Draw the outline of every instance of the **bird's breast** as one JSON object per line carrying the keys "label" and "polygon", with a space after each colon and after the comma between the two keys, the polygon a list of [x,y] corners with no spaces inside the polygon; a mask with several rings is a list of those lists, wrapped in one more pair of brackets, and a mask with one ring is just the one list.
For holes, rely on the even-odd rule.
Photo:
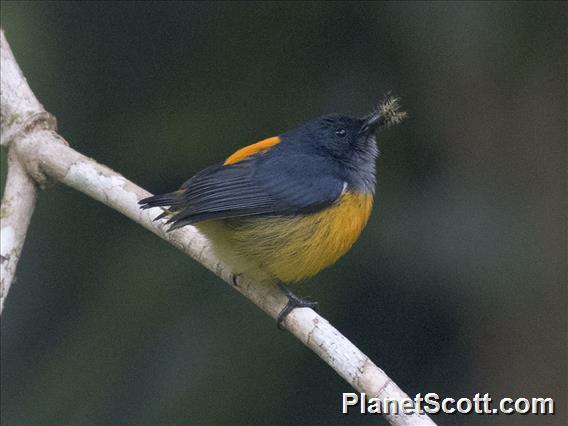
{"label": "bird's breast", "polygon": [[353,192],[348,191],[343,193],[337,201],[329,207],[315,213],[293,216],[274,216],[227,219],[213,223],[205,223],[197,225],[205,234],[210,236],[221,257],[225,257],[239,272],[250,273],[254,279],[255,274],[249,265],[255,265],[263,274],[283,282],[291,282],[300,281],[312,276],[334,263],[349,250],[360,235],[368,220],[372,209],[373,197],[371,193]]}

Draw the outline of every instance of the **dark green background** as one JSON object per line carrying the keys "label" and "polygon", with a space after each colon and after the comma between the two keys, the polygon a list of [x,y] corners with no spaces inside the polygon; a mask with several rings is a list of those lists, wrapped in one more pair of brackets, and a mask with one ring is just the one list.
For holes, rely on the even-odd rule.
{"label": "dark green background", "polygon": [[[109,166],[152,192],[170,191],[204,166],[223,160],[237,148],[283,131],[326,112],[366,113],[388,90],[400,96],[410,118],[402,125],[380,135],[377,202],[368,227],[355,247],[337,264],[295,290],[320,300],[321,312],[410,394],[433,392],[458,398],[488,392],[495,397],[555,397],[558,414],[553,417],[437,416],[439,424],[566,424],[566,278],[566,3],[222,3],[2,2],[2,28],[36,96],[58,118],[60,133],[78,150]],[[352,389],[318,358],[246,300],[204,268],[121,215],[75,191],[58,185],[41,192],[15,282],[2,317],[2,425],[322,424],[371,423],[381,419],[340,414],[340,394]]]}

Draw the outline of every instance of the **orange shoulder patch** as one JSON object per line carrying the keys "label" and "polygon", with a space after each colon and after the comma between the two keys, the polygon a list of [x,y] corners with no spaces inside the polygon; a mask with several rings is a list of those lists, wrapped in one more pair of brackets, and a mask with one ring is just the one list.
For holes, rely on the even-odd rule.
{"label": "orange shoulder patch", "polygon": [[241,161],[254,154],[264,151],[277,144],[280,143],[280,138],[277,136],[268,138],[256,143],[245,147],[237,151],[225,160],[224,164],[227,165],[236,163]]}

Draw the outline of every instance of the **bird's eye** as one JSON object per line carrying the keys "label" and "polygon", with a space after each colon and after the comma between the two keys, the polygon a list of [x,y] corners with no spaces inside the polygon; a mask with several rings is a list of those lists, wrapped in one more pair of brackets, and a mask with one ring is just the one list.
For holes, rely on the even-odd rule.
{"label": "bird's eye", "polygon": [[346,131],[345,129],[341,128],[337,129],[336,128],[335,134],[340,137],[345,137],[347,132]]}

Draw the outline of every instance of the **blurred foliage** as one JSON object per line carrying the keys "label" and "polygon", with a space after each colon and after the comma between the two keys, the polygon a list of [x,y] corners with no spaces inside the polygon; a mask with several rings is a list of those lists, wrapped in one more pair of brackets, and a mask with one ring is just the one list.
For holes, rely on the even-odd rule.
{"label": "blurred foliage", "polygon": [[[429,392],[458,397],[490,392],[493,397],[556,397],[558,415],[551,417],[512,417],[438,416],[439,424],[566,424],[566,112],[566,2],[483,3],[369,2],[310,3],[70,2],[2,2],[1,24],[24,73],[40,101],[58,118],[60,132],[76,149],[108,165],[154,193],[171,190],[200,169],[222,159],[241,146],[281,132],[308,119],[329,112],[366,113],[389,90],[401,97],[411,119],[381,135],[376,208],[365,232],[351,252],[337,264],[295,290],[318,299],[323,313],[410,394]],[[65,187],[53,186],[41,193],[13,288],[2,318],[2,421],[3,425],[200,424],[318,424],[371,423],[381,419],[340,414],[340,394],[351,390],[331,369],[242,297],[196,263],[115,212]]]}

